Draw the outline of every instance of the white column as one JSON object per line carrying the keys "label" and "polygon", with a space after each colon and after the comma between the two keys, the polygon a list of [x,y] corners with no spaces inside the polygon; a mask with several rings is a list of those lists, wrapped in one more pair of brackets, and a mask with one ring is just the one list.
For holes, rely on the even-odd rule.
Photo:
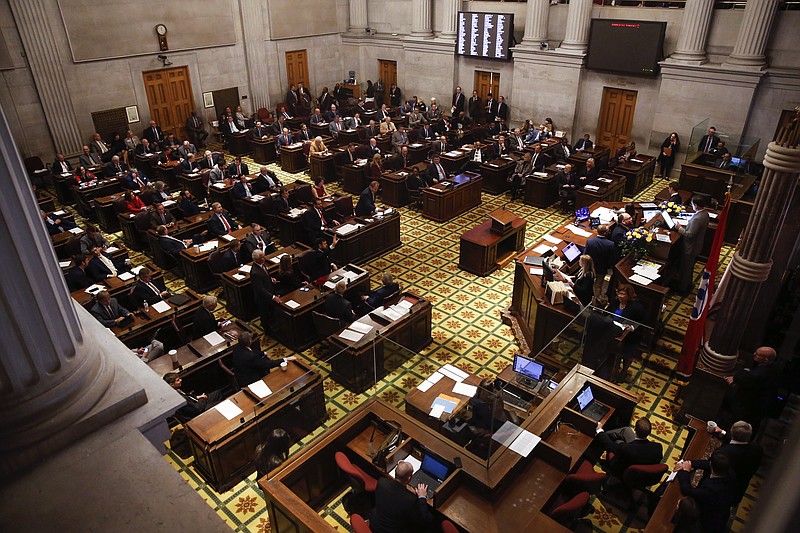
{"label": "white column", "polygon": [[550,0],[528,0],[527,5],[525,28],[523,40],[523,44],[538,48],[541,42],[546,41],[548,34],[547,30],[549,11],[549,4]]}
{"label": "white column", "polygon": [[264,28],[269,26],[264,22],[261,0],[240,0],[240,12],[242,21],[244,48],[246,57],[249,88],[250,105],[252,106],[251,112],[255,112],[260,108],[269,108],[269,94],[266,50],[264,44],[265,39]]}
{"label": "white column", "polygon": [[725,64],[755,67],[766,67],[766,60],[764,53],[772,24],[777,10],[778,0],[761,0],[747,2],[744,12],[742,21],[734,48],[731,54],[727,59]]}
{"label": "white column", "polygon": [[368,27],[367,4],[367,0],[349,0],[349,16],[350,22],[349,27],[349,31],[353,33],[363,33]]}
{"label": "white column", "polygon": [[[0,278],[0,307],[3,318],[0,322],[0,445],[0,479],[21,470],[58,450],[67,442],[86,435],[95,428],[87,415],[103,400],[114,377],[114,367],[106,362],[94,334],[82,327],[47,233],[42,221],[21,160],[13,141],[4,114],[0,108],[0,175],[6,176],[0,200],[0,247],[3,251],[3,274]],[[107,415],[115,406],[106,405]]]}
{"label": "white column", "polygon": [[681,30],[676,50],[669,59],[700,64],[707,62],[706,52],[705,48],[714,4],[714,0],[688,0],[685,4]]}
{"label": "white column", "polygon": [[442,6],[443,10],[442,15],[442,30],[439,36],[440,38],[451,39],[455,39],[457,32],[456,33],[458,11],[459,11],[461,4],[461,0],[443,0]]}
{"label": "white column", "polygon": [[412,0],[412,30],[411,35],[418,37],[426,37],[432,35],[431,10],[431,4],[432,0]]}
{"label": "white column", "polygon": [[580,53],[585,53],[588,45],[588,35],[592,9],[592,0],[570,0],[568,8],[567,20],[565,38],[559,49]]}
{"label": "white column", "polygon": [[51,23],[51,18],[45,6],[45,0],[10,0],[10,4],[23,45],[39,97],[41,101],[55,148],[58,153],[80,153],[83,142],[65,76],[61,66],[62,62],[55,36],[56,30]]}

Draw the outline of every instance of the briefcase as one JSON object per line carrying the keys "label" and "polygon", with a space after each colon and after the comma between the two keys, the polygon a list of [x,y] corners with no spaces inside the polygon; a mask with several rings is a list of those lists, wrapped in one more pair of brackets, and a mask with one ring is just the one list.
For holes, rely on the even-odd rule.
{"label": "briefcase", "polygon": [[183,294],[179,294],[169,297],[168,302],[176,306],[181,306],[189,302],[190,298]]}

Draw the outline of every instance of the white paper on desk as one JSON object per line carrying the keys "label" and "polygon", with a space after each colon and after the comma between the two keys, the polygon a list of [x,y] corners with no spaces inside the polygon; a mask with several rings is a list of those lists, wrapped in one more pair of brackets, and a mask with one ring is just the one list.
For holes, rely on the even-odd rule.
{"label": "white paper on desk", "polygon": [[176,204],[176,201],[174,200],[168,200],[163,202],[162,201],[162,205],[166,206],[164,207],[169,207]]}
{"label": "white paper on desk", "polygon": [[443,376],[442,372],[437,371],[432,374],[432,375],[428,377],[427,381],[429,381],[433,384],[437,383]]}
{"label": "white paper on desk", "polygon": [[718,218],[718,214],[716,213],[709,213],[709,218],[713,220]]}
{"label": "white paper on desk", "polygon": [[477,392],[477,386],[468,384],[461,382],[457,382],[452,389],[454,393],[464,395],[470,397],[474,397]]}
{"label": "white paper on desk", "polygon": [[437,404],[435,405],[434,405],[429,414],[430,416],[434,418],[438,418],[443,414],[445,406],[441,404]]}
{"label": "white paper on desk", "polygon": [[69,266],[71,263],[71,261],[60,261],[58,265],[62,268],[70,267]]}
{"label": "white paper on desk", "polygon": [[541,255],[552,250],[551,246],[550,246],[546,244],[540,244],[540,245],[533,249],[533,252],[537,254]]}
{"label": "white paper on desk", "polygon": [[355,231],[358,229],[358,226],[354,224],[346,224],[339,226],[336,230],[336,232],[340,235],[346,235]]}
{"label": "white paper on desk", "polygon": [[456,382],[461,382],[465,378],[463,378],[448,369],[443,368],[438,371],[443,375],[451,379]]}
{"label": "white paper on desk", "polygon": [[229,242],[233,241],[235,238],[234,236],[227,234],[226,235],[222,235],[221,238],[226,241]]}
{"label": "white paper on desk", "polygon": [[599,191],[599,186],[591,185],[585,185],[584,188],[586,190],[595,192]]}
{"label": "white paper on desk", "polygon": [[626,326],[623,324],[619,322],[615,321],[613,321],[613,324],[620,328],[622,330],[624,330]]}
{"label": "white paper on desk", "polygon": [[659,271],[657,268],[641,265],[635,265],[632,269],[635,273],[643,277],[653,280],[657,279],[660,276]]}
{"label": "white paper on desk", "polygon": [[118,279],[122,281],[127,281],[132,279],[135,277],[133,273],[128,272],[124,272],[117,275]]}
{"label": "white paper on desk", "polygon": [[644,162],[643,160],[631,158],[629,162],[638,163],[640,164]]}
{"label": "white paper on desk", "polygon": [[111,247],[106,248],[105,252],[110,253],[108,254],[114,253],[120,250],[118,247],[114,246],[109,246]]}
{"label": "white paper on desk", "polygon": [[492,440],[494,440],[502,445],[507,447],[511,445],[518,436],[523,430],[518,426],[507,420],[492,436]]}
{"label": "white paper on desk", "polygon": [[526,458],[536,445],[541,441],[540,437],[524,429],[514,440],[509,446],[510,449],[523,456]]}
{"label": "white paper on desk", "polygon": [[67,230],[71,233],[75,234],[79,234],[83,232],[84,231],[80,228],[76,227],[69,230]]}
{"label": "white paper on desk", "polygon": [[140,274],[138,273],[145,267],[142,265],[138,266],[137,266],[130,269],[130,272],[134,273],[136,275]]}
{"label": "white paper on desk", "polygon": [[538,172],[534,172],[533,175],[539,177],[546,178],[549,176],[547,172],[546,172],[536,171]]}
{"label": "white paper on desk", "polygon": [[238,270],[239,272],[246,273],[250,273],[252,268],[252,265],[242,265]]}
{"label": "white paper on desk", "polygon": [[266,384],[263,380],[259,380],[248,385],[249,390],[259,398],[262,399],[272,394],[271,390]]}
{"label": "white paper on desk", "polygon": [[553,236],[549,234],[545,234],[542,238],[546,241],[554,245],[555,245],[559,244],[563,242],[562,239]]}
{"label": "white paper on desk", "polygon": [[616,219],[616,215],[611,209],[604,207],[598,207],[589,215],[592,217],[599,218],[603,223],[607,223],[612,220]]}
{"label": "white paper on desk", "polygon": [[259,194],[256,195],[252,195],[250,198],[251,200],[256,202],[260,201],[264,199],[264,196],[263,196]]}
{"label": "white paper on desk", "polygon": [[289,300],[285,302],[286,305],[292,309],[295,309],[299,307],[300,305],[299,303],[293,300]]}
{"label": "white paper on desk", "polygon": [[422,392],[426,392],[432,387],[434,383],[433,383],[428,380],[426,380],[416,387],[416,388]]}
{"label": "white paper on desk", "polygon": [[459,377],[461,381],[465,379],[469,376],[466,372],[450,364],[447,364],[439,370],[447,370]]}
{"label": "white paper on desk", "polygon": [[409,146],[416,148],[423,146],[422,143],[414,143]]}
{"label": "white paper on desk", "polygon": [[671,241],[670,237],[669,235],[660,233],[656,233],[656,240],[659,242],[663,242],[670,243]]}
{"label": "white paper on desk", "polygon": [[270,258],[270,261],[275,264],[279,264],[282,257],[286,255],[288,255],[284,252],[274,257]]}
{"label": "white paper on desk", "polygon": [[611,179],[603,177],[599,178],[598,177],[598,181],[601,181],[605,183],[611,183],[612,181]]}
{"label": "white paper on desk", "polygon": [[85,289],[86,294],[87,293],[93,295],[97,293],[106,289],[106,287],[101,285],[95,284],[94,284]]}
{"label": "white paper on desk", "polygon": [[237,273],[232,275],[233,278],[238,281],[244,280],[246,277],[246,275]]}
{"label": "white paper on desk", "polygon": [[413,305],[412,301],[406,300],[401,300],[395,305],[398,307],[402,309],[410,309]]}
{"label": "white paper on desk", "polygon": [[647,278],[641,275],[637,274],[633,274],[629,279],[634,282],[638,283],[645,286],[649,285],[653,280]]}
{"label": "white paper on desk", "polygon": [[229,399],[216,405],[215,409],[219,412],[228,420],[232,420],[244,412]]}
{"label": "white paper on desk", "polygon": [[585,237],[591,237],[592,233],[584,230],[572,224],[570,224],[566,226],[568,230],[577,235]]}
{"label": "white paper on desk", "polygon": [[203,244],[199,246],[199,251],[202,252],[206,252],[211,251],[215,249],[220,245],[217,241],[210,241],[208,242]]}
{"label": "white paper on desk", "polygon": [[335,288],[335,283],[334,283],[330,281],[326,281],[323,285],[323,287],[328,289],[330,290],[334,290]]}
{"label": "white paper on desk", "polygon": [[225,342],[225,340],[218,332],[214,331],[204,336],[203,339],[205,340],[213,347]]}
{"label": "white paper on desk", "polygon": [[639,204],[641,208],[646,209],[653,209],[657,208],[657,204],[648,202],[644,202]]}
{"label": "white paper on desk", "polygon": [[219,189],[223,189],[226,187],[225,183],[221,182],[217,183],[214,183],[212,186]]}
{"label": "white paper on desk", "polygon": [[534,275],[543,276],[544,272],[543,268],[539,267],[531,267],[529,270],[529,274]]}
{"label": "white paper on desk", "polygon": [[159,313],[163,313],[168,311],[172,308],[168,302],[162,300],[162,301],[156,303],[151,306],[155,311]]}
{"label": "white paper on desk", "polygon": [[383,315],[387,318],[392,321],[395,321],[401,318],[403,316],[391,308],[384,308],[382,312]]}
{"label": "white paper on desk", "polygon": [[351,329],[360,333],[365,334],[371,331],[372,327],[371,325],[356,321],[350,325],[350,329]]}
{"label": "white paper on desk", "polygon": [[348,340],[352,342],[358,342],[364,335],[360,333],[351,329],[347,329],[342,332],[338,335],[343,339]]}
{"label": "white paper on desk", "polygon": [[53,214],[58,216],[65,215],[66,213],[66,212],[62,210],[57,210],[59,211],[54,211]]}

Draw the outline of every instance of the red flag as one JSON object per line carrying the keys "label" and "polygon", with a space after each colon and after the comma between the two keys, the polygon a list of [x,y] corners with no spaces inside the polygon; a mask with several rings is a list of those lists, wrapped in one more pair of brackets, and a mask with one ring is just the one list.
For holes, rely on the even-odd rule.
{"label": "red flag", "polygon": [[697,351],[703,340],[705,322],[708,314],[709,304],[713,296],[720,252],[724,240],[726,221],[730,203],[730,193],[726,193],[724,207],[717,220],[717,227],[707,263],[702,275],[696,298],[691,314],[677,366],[677,374],[684,379],[690,377],[695,367]]}

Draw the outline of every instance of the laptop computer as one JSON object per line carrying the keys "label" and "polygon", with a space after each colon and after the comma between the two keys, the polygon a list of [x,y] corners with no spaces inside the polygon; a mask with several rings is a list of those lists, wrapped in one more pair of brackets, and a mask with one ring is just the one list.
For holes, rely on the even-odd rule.
{"label": "laptop computer", "polygon": [[579,246],[574,243],[570,242],[561,250],[564,258],[566,262],[570,267],[574,265],[579,259],[583,252],[583,251]]}
{"label": "laptop computer", "polygon": [[609,407],[594,400],[593,393],[591,387],[588,386],[578,394],[577,399],[579,411],[585,416],[593,420],[598,421],[602,419],[609,411]]}
{"label": "laptop computer", "polygon": [[543,371],[543,365],[518,354],[515,354],[513,361],[513,370],[516,374],[515,381],[529,388],[534,388],[540,383]]}
{"label": "laptop computer", "polygon": [[409,483],[412,488],[416,488],[421,483],[426,484],[428,488],[427,497],[429,499],[433,498],[434,492],[448,476],[450,472],[450,466],[429,453],[424,452],[421,467],[413,475]]}

